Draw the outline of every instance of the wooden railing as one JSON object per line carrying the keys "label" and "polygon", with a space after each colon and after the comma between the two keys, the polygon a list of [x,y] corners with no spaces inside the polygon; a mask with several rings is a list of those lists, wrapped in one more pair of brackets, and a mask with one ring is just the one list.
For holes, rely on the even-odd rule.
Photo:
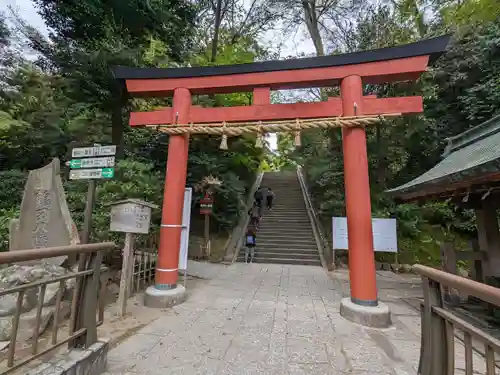
{"label": "wooden railing", "polygon": [[[415,265],[412,270],[421,275],[424,300],[421,306],[421,347],[419,369],[418,373],[422,375],[455,375],[456,359],[456,343],[459,337],[463,342],[465,353],[465,375],[471,375],[477,373],[491,375],[496,374],[495,353],[500,353],[500,341],[476,326],[471,324],[460,317],[450,309],[445,308],[443,288],[449,288],[463,295],[472,296],[496,306],[500,306],[500,289],[422,265]],[[474,363],[473,358],[479,354],[483,360],[482,369],[474,369]]]}
{"label": "wooden railing", "polygon": [[323,267],[333,271],[334,265],[333,249],[329,244],[323,232],[321,222],[317,216],[309,194],[309,191],[301,167],[297,166],[297,174],[308,214],[310,220],[321,261]]}
{"label": "wooden railing", "polygon": [[[97,342],[97,328],[104,320],[104,298],[98,298],[103,296],[104,284],[100,286],[100,274],[103,251],[107,251],[115,248],[115,244],[111,242],[91,244],[15,251],[0,253],[0,265],[12,265],[17,262],[25,262],[61,256],[78,256],[78,268],[76,272],[68,272],[64,275],[41,280],[0,290],[0,296],[15,295],[16,303],[15,313],[12,317],[12,326],[6,361],[0,367],[0,374],[7,374],[52,351],[68,342],[69,348],[80,347],[87,347]],[[33,333],[29,341],[31,345],[29,353],[18,357],[16,351],[18,340],[18,332],[24,305],[28,295],[36,295],[36,315],[34,323]],[[40,346],[40,335],[42,320],[42,310],[45,304],[47,286],[56,283],[60,284],[56,295],[50,338]],[[70,306],[69,319],[69,324],[66,337],[60,337],[60,325],[63,319],[60,315],[64,301],[65,284],[71,279],[75,280]]]}
{"label": "wooden railing", "polygon": [[224,247],[224,251],[225,255],[224,260],[233,263],[237,261],[238,255],[243,243],[244,234],[249,222],[250,218],[247,212],[250,207],[252,207],[254,200],[255,200],[254,195],[255,191],[259,188],[263,177],[263,172],[259,171],[257,175],[254,183],[248,193],[246,203],[244,210],[240,213],[240,217],[237,226],[233,230]]}

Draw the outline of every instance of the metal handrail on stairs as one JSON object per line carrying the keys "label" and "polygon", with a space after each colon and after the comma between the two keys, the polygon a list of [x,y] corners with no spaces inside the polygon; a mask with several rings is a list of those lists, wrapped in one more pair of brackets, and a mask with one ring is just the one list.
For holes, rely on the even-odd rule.
{"label": "metal handrail on stairs", "polygon": [[248,194],[245,209],[241,214],[240,218],[237,225],[231,234],[227,241],[225,245],[225,255],[224,260],[227,262],[234,263],[237,259],[242,243],[244,232],[248,225],[250,218],[247,212],[249,208],[253,205],[254,199],[254,194],[260,185],[262,180],[263,174],[262,170],[257,175],[254,183]]}
{"label": "metal handrail on stairs", "polygon": [[306,206],[307,211],[311,224],[317,247],[320,257],[322,266],[330,271],[334,269],[334,259],[332,254],[327,257],[328,261],[325,259],[325,255],[332,250],[322,230],[320,222],[318,218],[311,200],[305,179],[303,175],[301,166],[297,166],[297,174],[300,185]]}

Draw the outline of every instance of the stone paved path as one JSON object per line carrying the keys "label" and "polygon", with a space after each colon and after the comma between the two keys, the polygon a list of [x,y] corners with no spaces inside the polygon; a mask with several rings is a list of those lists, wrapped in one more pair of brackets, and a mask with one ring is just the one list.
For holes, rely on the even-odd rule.
{"label": "stone paved path", "polygon": [[367,329],[344,320],[339,314],[339,303],[348,288],[346,271],[335,271],[335,281],[320,267],[255,264],[236,264],[222,269],[218,275],[193,291],[186,303],[165,311],[165,315],[140,330],[109,353],[108,375],[140,374],[185,375],[206,374],[228,375],[339,374],[391,374],[395,375],[416,374],[420,347],[420,318],[417,312],[400,298],[420,295],[420,289],[416,277],[407,279],[388,273],[379,273],[380,298],[388,303],[392,309],[394,326],[385,330]]}

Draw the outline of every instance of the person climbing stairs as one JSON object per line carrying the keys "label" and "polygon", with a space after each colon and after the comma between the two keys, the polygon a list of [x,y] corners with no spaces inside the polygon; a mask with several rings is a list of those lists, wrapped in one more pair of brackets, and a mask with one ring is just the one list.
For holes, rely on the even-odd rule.
{"label": "person climbing stairs", "polygon": [[[253,262],[258,263],[270,263],[293,264],[321,266],[320,258],[298,178],[296,172],[269,172],[264,174],[261,184],[262,188],[271,188],[274,194],[273,207],[271,211],[264,207],[259,230],[257,235],[258,239]],[[241,249],[238,256],[238,261],[243,263],[245,250]]]}

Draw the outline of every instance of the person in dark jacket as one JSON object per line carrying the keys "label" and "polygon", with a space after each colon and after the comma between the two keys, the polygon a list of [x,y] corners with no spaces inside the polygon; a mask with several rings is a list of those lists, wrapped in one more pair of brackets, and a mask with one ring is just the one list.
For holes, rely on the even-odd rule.
{"label": "person in dark jacket", "polygon": [[269,188],[267,189],[266,198],[267,208],[270,210],[272,210],[274,198],[274,193],[271,188]]}
{"label": "person in dark jacket", "polygon": [[259,187],[255,192],[254,195],[255,203],[256,203],[258,207],[262,207],[263,197],[264,199],[262,188]]}
{"label": "person in dark jacket", "polygon": [[259,215],[262,216],[262,212],[263,204],[265,197],[265,192],[268,190],[262,187],[259,187],[254,194],[255,203],[259,208]]}
{"label": "person in dark jacket", "polygon": [[256,238],[256,233],[257,231],[255,227],[249,226],[248,227],[245,236],[245,263],[252,263],[255,254]]}
{"label": "person in dark jacket", "polygon": [[255,201],[252,207],[248,210],[248,214],[250,217],[249,225],[252,226],[256,227],[258,229],[261,217],[260,214],[260,209],[257,204]]}

